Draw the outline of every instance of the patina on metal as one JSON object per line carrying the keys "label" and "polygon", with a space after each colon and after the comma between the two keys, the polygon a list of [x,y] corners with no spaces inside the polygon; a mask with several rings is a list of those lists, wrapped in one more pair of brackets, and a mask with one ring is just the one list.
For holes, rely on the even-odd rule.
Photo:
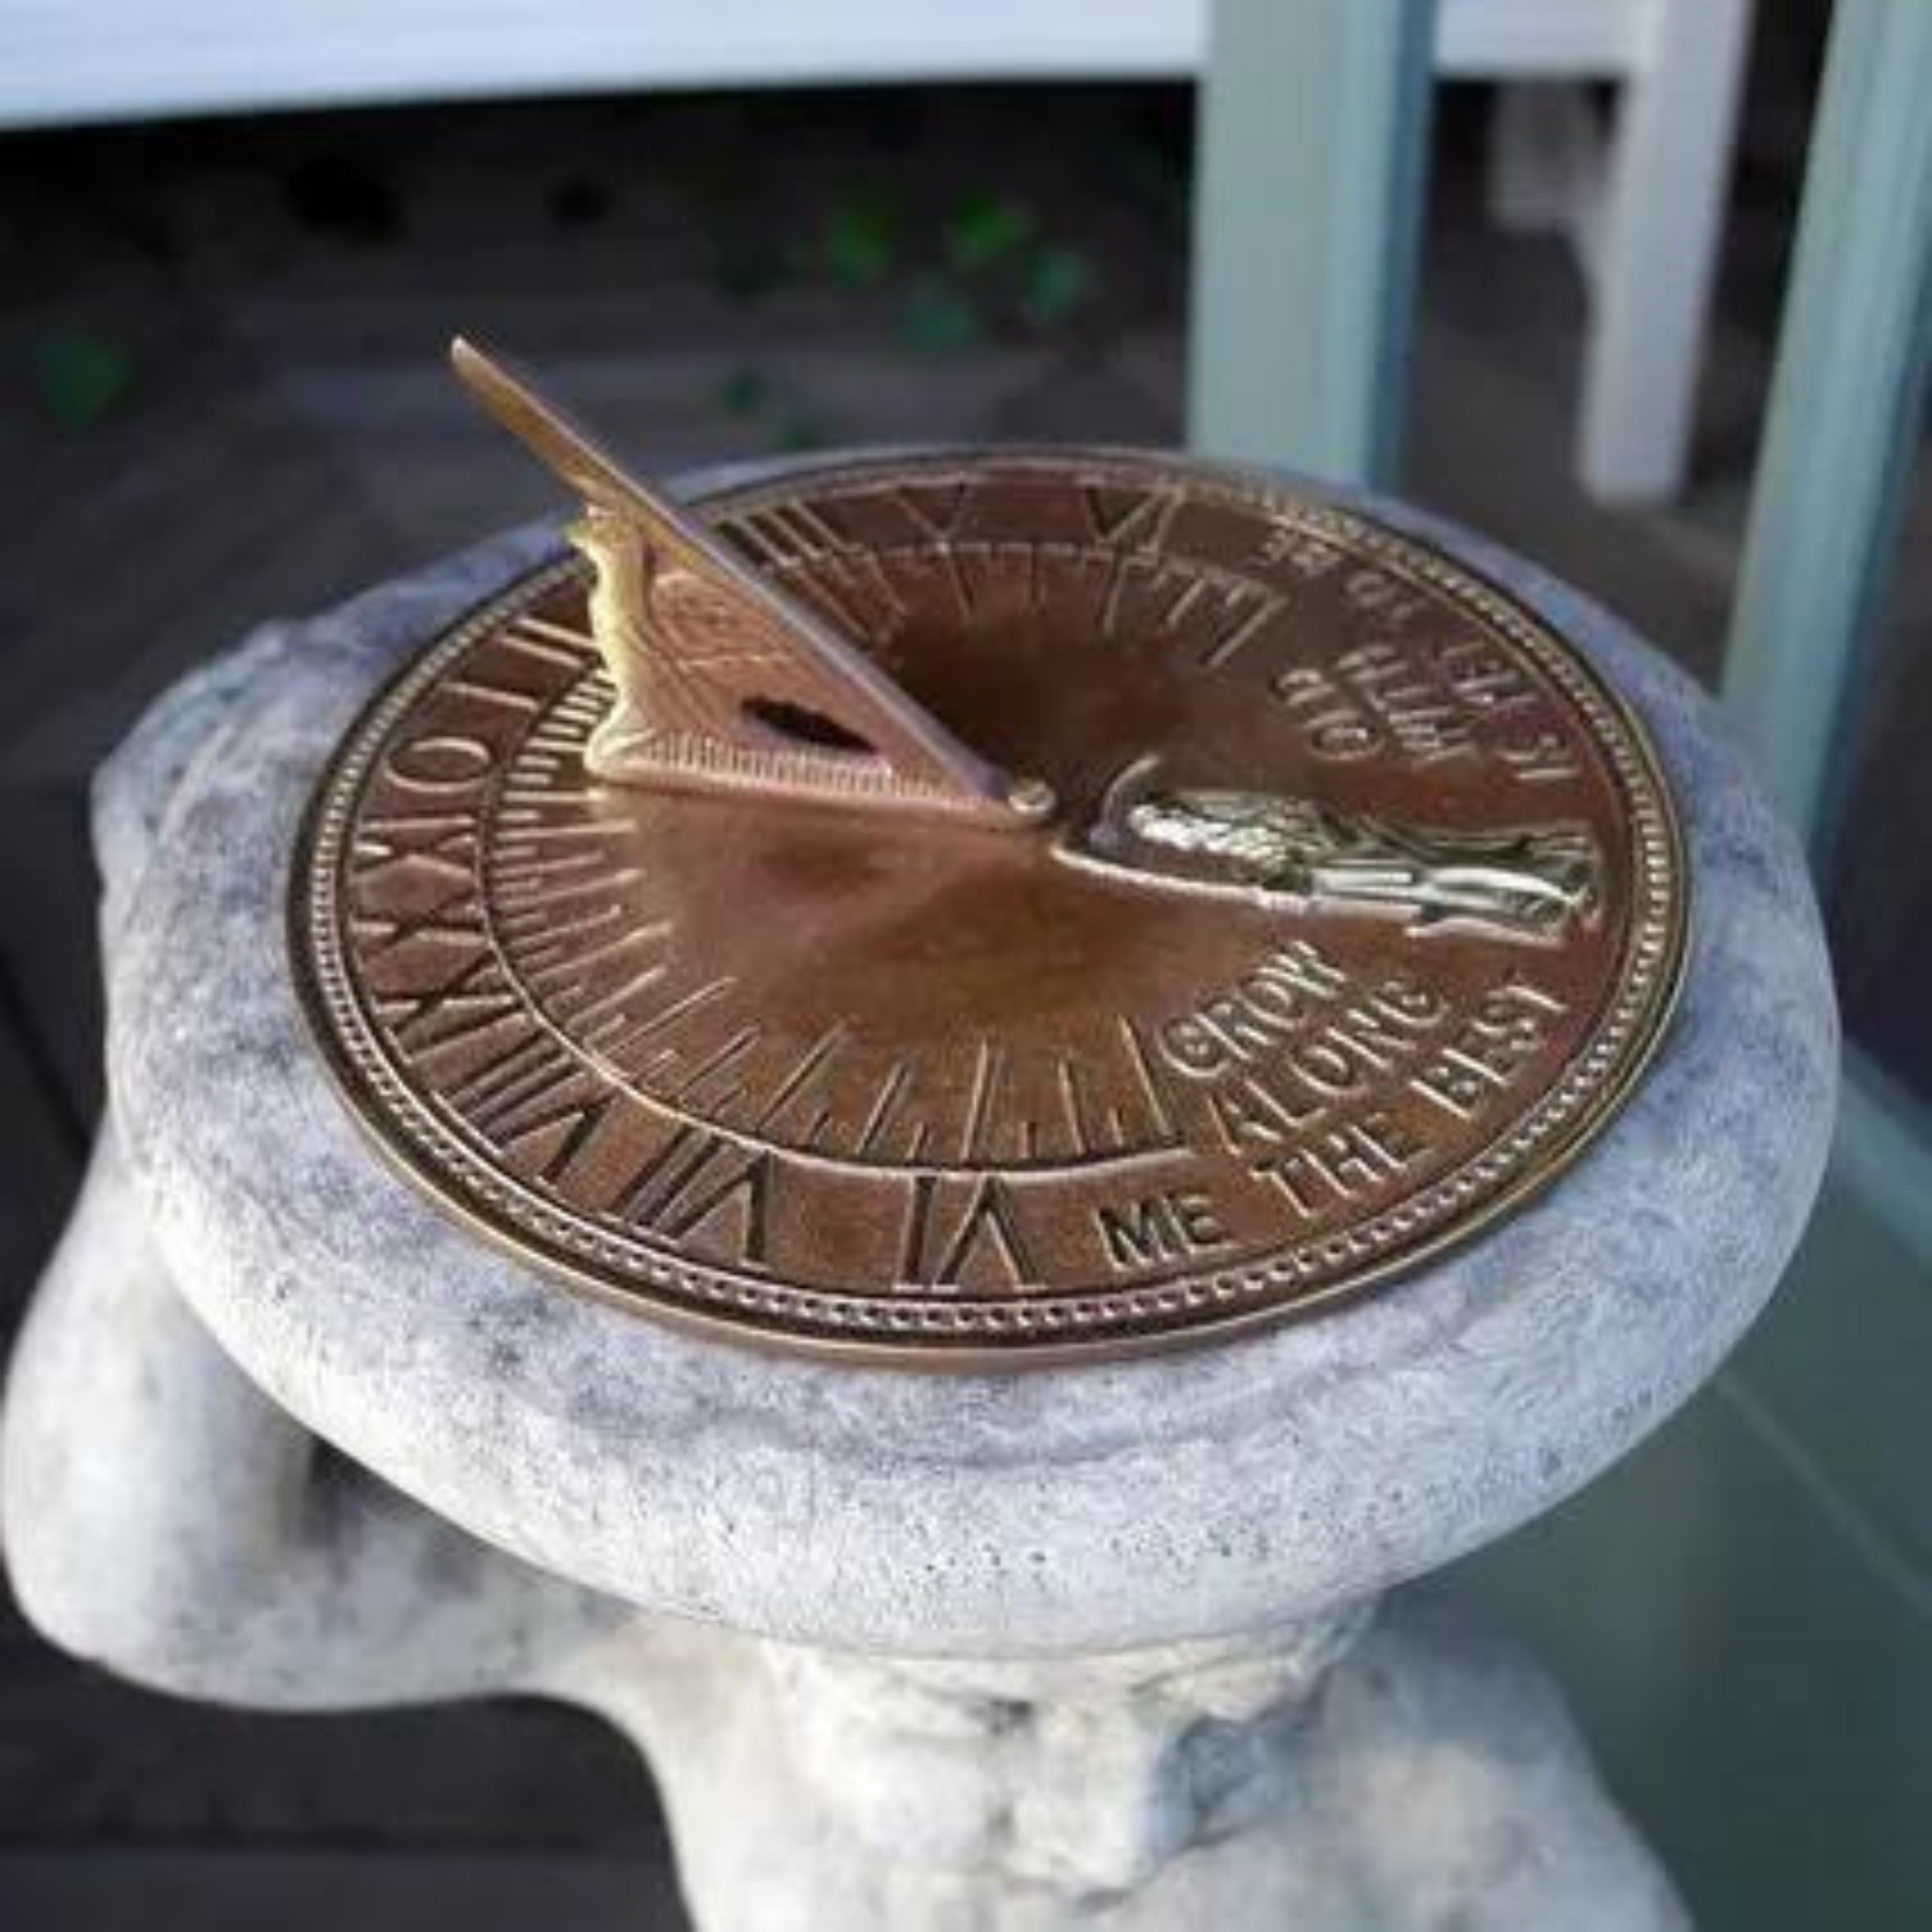
{"label": "patina on metal", "polygon": [[672,506],[483,356],[459,351],[467,378],[586,498],[578,555],[540,568],[427,645],[347,732],[321,780],[294,869],[294,966],[328,1059],[376,1143],[483,1230],[566,1284],[725,1335],[915,1367],[1028,1366],[1217,1337],[1363,1290],[1465,1238],[1551,1180],[1615,1111],[1667,1024],[1687,928],[1684,863],[1666,786],[1640,727],[1581,656],[1526,608],[1429,543],[1246,475],[1168,458],[1073,450],[840,460]]}

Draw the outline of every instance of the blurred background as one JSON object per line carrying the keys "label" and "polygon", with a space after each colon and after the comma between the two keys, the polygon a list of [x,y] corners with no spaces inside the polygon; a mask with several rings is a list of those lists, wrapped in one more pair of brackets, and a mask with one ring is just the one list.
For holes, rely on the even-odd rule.
{"label": "blurred background", "polygon": [[[1190,275],[1204,221],[1260,252],[1309,183],[1254,172],[1197,194],[1198,5],[856,7],[815,31],[763,5],[635,5],[636,32],[608,45],[609,5],[544,8],[0,0],[0,644],[9,673],[0,759],[0,1319],[17,1320],[76,1181],[102,1092],[85,780],[156,691],[265,619],[312,611],[558,502],[544,476],[457,394],[441,356],[457,327],[516,350],[649,472],[746,454],[918,438],[1235,443],[1220,427],[1270,418],[1234,337],[1190,338]],[[1816,842],[1859,1075],[1829,1195],[1784,1295],[1717,1385],[1582,1501],[1461,1568],[1449,1585],[1535,1645],[1563,1682],[1610,1781],[1711,1927],[1899,1926],[1932,1922],[1932,1530],[1924,1490],[1931,1328],[1932,764],[1921,753],[1932,712],[1932,495],[1909,479],[1896,577],[1860,649],[1856,707],[1821,703],[1815,727],[1838,829]],[[1720,683],[1832,4],[1715,0],[1443,0],[1422,235],[1395,484],[1593,591],[1706,681]],[[647,1778],[623,1744],[579,1715],[512,1703],[371,1717],[274,1719],[171,1703],[60,1658],[0,1604],[0,1926],[451,1927],[681,1925]],[[1650,66],[1616,54],[1663,7],[1703,43]],[[1892,221],[1878,201],[1836,218]]]}

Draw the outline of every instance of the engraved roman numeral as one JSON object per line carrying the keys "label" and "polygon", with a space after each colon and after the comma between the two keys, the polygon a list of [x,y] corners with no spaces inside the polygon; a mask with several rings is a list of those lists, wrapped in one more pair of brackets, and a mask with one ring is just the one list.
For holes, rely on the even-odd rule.
{"label": "engraved roman numeral", "polygon": [[1523,783],[1560,783],[1579,777],[1582,768],[1574,753],[1557,731],[1543,731],[1527,742],[1497,746],[1497,755],[1516,780]]}
{"label": "engraved roman numeral", "polygon": [[615,1095],[596,1087],[594,1076],[584,1075],[593,1082],[590,1090],[570,1101],[514,1111],[506,1124],[499,1121],[495,1143],[499,1154],[519,1168],[523,1159],[534,1156],[537,1165],[530,1172],[547,1183],[556,1183],[596,1135],[614,1105]]}
{"label": "engraved roman numeral", "polygon": [[951,1291],[972,1286],[970,1276],[993,1271],[1000,1286],[1016,1291],[1038,1285],[1041,1278],[1027,1245],[1011,1187],[997,1175],[980,1176],[963,1208],[955,1206],[942,1174],[921,1174],[913,1177],[903,1228],[898,1277],[902,1286]]}
{"label": "engraved roman numeral", "polygon": [[358,824],[350,850],[350,870],[359,881],[409,862],[468,878],[473,870],[477,846],[475,815],[468,813],[427,813],[419,815],[369,817]]}
{"label": "engraved roman numeral", "polygon": [[496,645],[514,650],[552,668],[582,671],[586,657],[596,658],[596,643],[587,631],[525,614],[498,632],[492,640]]}
{"label": "engraved roman numeral", "polygon": [[960,526],[972,492],[971,483],[962,482],[949,484],[901,484],[891,491],[891,498],[928,539],[949,540]]}
{"label": "engraved roman numeral", "polygon": [[714,1258],[761,1272],[768,1268],[772,1198],[776,1175],[775,1160],[767,1150],[747,1150],[699,1127],[683,1126],[638,1169],[621,1194],[616,1211],[634,1226],[682,1244],[703,1233],[715,1245]]}
{"label": "engraved roman numeral", "polygon": [[474,1130],[483,1137],[513,1172],[551,1183],[557,1182],[592,1142],[617,1101],[599,1076],[549,1035],[524,1034],[450,1089],[447,1098]]}
{"label": "engraved roman numeral", "polygon": [[529,1125],[532,1117],[525,1111],[532,1103],[551,1098],[573,1079],[585,1075],[585,1070],[566,1045],[545,1031],[524,1034],[446,1089],[446,1101],[478,1131],[493,1141]]}
{"label": "engraved roman numeral", "polygon": [[473,946],[483,937],[481,913],[473,886],[466,884],[426,908],[390,916],[362,909],[350,914],[350,930],[362,945],[364,961],[380,958],[410,941],[425,939]]}
{"label": "engraved roman numeral", "polygon": [[1232,586],[1222,591],[1210,626],[1210,638],[1197,659],[1204,669],[1220,669],[1267,627],[1286,607],[1286,600],[1274,594],[1259,594],[1246,586]]}
{"label": "engraved roman numeral", "polygon": [[494,952],[480,953],[455,975],[437,986],[385,994],[373,1000],[374,1012],[401,1047],[416,1053],[458,1041],[486,1029],[519,1010],[520,1002],[504,982]]}
{"label": "engraved roman numeral", "polygon": [[489,742],[469,733],[430,732],[392,746],[384,755],[380,769],[389,782],[404,790],[434,794],[471,793],[494,771],[498,755]]}
{"label": "engraved roman numeral", "polygon": [[441,687],[444,692],[525,714],[537,714],[543,709],[542,701],[535,695],[519,688],[501,685],[484,680],[459,676],[450,678]]}
{"label": "engraved roman numeral", "polygon": [[1094,483],[1082,489],[1096,540],[1111,547],[1157,549],[1164,545],[1182,501],[1181,493],[1170,488],[1144,490]]}
{"label": "engraved roman numeral", "polygon": [[[960,622],[971,623],[976,610],[972,589],[963,570],[954,534],[963,522],[972,493],[970,485],[962,483],[935,486],[899,485],[886,493],[886,499],[904,516],[921,550],[912,555],[902,555],[895,560],[895,573],[912,584],[914,601],[923,601],[920,581],[936,574],[951,594]],[[892,593],[897,603],[906,601],[896,587]]]}

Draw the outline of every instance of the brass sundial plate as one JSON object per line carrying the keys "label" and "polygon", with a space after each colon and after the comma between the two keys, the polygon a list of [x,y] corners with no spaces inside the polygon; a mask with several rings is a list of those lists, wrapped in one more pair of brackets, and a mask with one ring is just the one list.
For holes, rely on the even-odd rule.
{"label": "brass sundial plate", "polygon": [[1052,821],[1019,831],[758,794],[620,787],[589,775],[585,748],[616,696],[590,636],[584,562],[542,568],[427,645],[347,732],[320,784],[294,870],[294,965],[322,1044],[354,1110],[382,1148],[449,1205],[567,1286],[737,1337],[919,1366],[1026,1365],[1211,1338],[1356,1292],[1474,1232],[1559,1173],[1620,1103],[1667,1021],[1686,931],[1684,863],[1664,782],[1638,725],[1580,656],[1518,602],[1436,550],[1357,515],[1201,466],[1076,451],[848,462],[710,496],[701,518],[988,761],[1050,786]]}

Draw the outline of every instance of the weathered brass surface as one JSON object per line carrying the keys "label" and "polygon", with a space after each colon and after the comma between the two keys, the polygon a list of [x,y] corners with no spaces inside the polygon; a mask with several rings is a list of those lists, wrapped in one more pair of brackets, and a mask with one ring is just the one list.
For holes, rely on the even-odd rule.
{"label": "weathered brass surface", "polygon": [[[621,612],[637,683],[599,653],[582,558],[542,568],[428,645],[347,733],[320,786],[295,868],[293,954],[318,1034],[355,1111],[388,1154],[491,1235],[573,1286],[729,1335],[917,1366],[1025,1365],[1213,1337],[1362,1289],[1470,1234],[1556,1174],[1618,1104],[1665,1025],[1686,930],[1683,864],[1665,786],[1638,727],[1574,650],[1505,594],[1424,544],[1324,504],[1182,462],[1075,450],[845,462],[716,495],[682,513],[705,547],[774,594],[757,621],[826,633],[961,758],[919,771],[931,810],[784,772],[793,754],[877,765],[885,733],[869,712],[847,746],[815,721],[858,716],[840,669],[766,696],[756,669],[725,689],[772,732],[742,785],[690,787],[650,759],[599,774],[613,716],[634,703],[647,736],[656,620]],[[1038,822],[994,832],[1006,772],[1036,774],[1056,803]],[[808,661],[782,640],[756,663]]]}
{"label": "weathered brass surface", "polygon": [[1055,802],[1037,780],[1015,780],[970,751],[812,609],[763,576],[677,505],[625,472],[581,429],[499,362],[460,338],[452,348],[452,364],[476,397],[584,498],[583,513],[566,534],[594,568],[589,624],[617,698],[585,749],[587,767],[606,782],[782,795],[854,807],[891,807],[1015,828],[1046,816]]}

